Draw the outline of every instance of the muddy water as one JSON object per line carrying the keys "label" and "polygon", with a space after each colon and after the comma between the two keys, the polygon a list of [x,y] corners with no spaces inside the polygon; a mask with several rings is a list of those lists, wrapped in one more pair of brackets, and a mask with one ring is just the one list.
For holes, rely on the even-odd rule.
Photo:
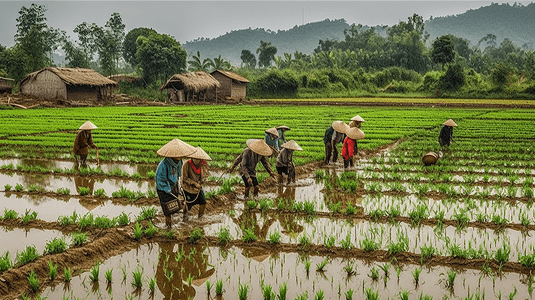
{"label": "muddy water", "polygon": [[[325,258],[313,256],[307,258],[310,262],[310,270],[307,275],[303,258],[296,253],[283,253],[271,255],[267,252],[244,248],[232,248],[227,250],[199,245],[194,246],[188,245],[182,247],[171,243],[143,245],[122,255],[109,259],[101,264],[98,284],[91,284],[88,271],[74,277],[70,285],[61,284],[43,291],[42,295],[52,299],[62,299],[62,297],[90,299],[130,299],[131,294],[137,299],[148,299],[150,294],[147,282],[153,277],[156,281],[154,299],[208,299],[207,280],[211,283],[210,297],[215,297],[215,282],[222,280],[225,299],[237,299],[239,284],[248,284],[248,299],[262,299],[261,283],[272,286],[275,292],[284,283],[288,285],[287,299],[294,299],[303,292],[308,292],[308,299],[312,299],[320,291],[324,292],[325,299],[341,299],[350,288],[354,291],[353,299],[365,299],[365,289],[370,288],[379,293],[380,299],[397,298],[398,293],[403,290],[410,291],[410,299],[416,299],[421,293],[431,296],[435,299],[450,298],[461,298],[477,292],[483,293],[488,297],[501,293],[504,297],[517,288],[517,298],[522,299],[528,298],[527,286],[522,283],[520,274],[507,273],[493,279],[487,276],[482,276],[479,270],[466,270],[458,274],[453,283],[453,290],[445,287],[446,273],[451,270],[445,267],[423,268],[417,287],[411,274],[420,266],[406,265],[400,268],[399,278],[392,264],[386,268],[389,272],[388,278],[379,267],[385,265],[365,262],[356,259],[346,260],[337,258],[329,260],[323,272],[316,271],[317,267]],[[132,285],[133,273],[136,269],[143,270],[143,287],[137,291]],[[108,285],[104,277],[104,271],[112,269],[113,278],[112,283]],[[349,278],[343,268],[349,263],[357,272]],[[372,268],[380,270],[378,280],[374,281],[370,277]],[[191,284],[187,284],[188,276],[193,277]],[[124,281],[123,270],[127,277]]]}
{"label": "muddy water", "polygon": [[[42,254],[47,242],[55,238],[60,238],[64,236],[61,232],[53,230],[25,229],[0,227],[0,241],[4,241],[0,245],[0,255],[4,255],[8,251],[9,251],[12,262],[15,262],[16,254],[26,249],[27,246],[34,246],[39,253]],[[71,238],[66,237],[65,241],[69,244],[71,243]]]}
{"label": "muddy water", "polygon": [[73,211],[79,215],[83,215],[90,211],[95,216],[102,216],[115,217],[119,215],[123,212],[131,216],[131,220],[141,212],[141,207],[130,205],[115,205],[109,200],[80,199],[73,197],[66,201],[45,196],[35,195],[17,195],[6,193],[0,193],[0,213],[3,214],[4,209],[9,209],[14,210],[21,216],[28,210],[37,212],[37,218],[41,220],[52,222],[57,221],[59,216],[66,215],[72,215]]}

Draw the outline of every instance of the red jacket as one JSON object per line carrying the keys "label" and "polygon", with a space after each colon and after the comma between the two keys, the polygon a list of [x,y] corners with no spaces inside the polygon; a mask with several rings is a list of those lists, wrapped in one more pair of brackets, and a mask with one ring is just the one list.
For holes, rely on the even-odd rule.
{"label": "red jacket", "polygon": [[342,150],[342,156],[343,156],[345,160],[347,160],[352,157],[355,153],[354,154],[355,145],[356,141],[348,137],[347,136],[344,140]]}

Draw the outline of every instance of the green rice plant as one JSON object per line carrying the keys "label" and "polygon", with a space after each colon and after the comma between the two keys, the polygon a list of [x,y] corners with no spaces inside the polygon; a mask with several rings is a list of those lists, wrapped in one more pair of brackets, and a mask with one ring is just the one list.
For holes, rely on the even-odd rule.
{"label": "green rice plant", "polygon": [[155,172],[153,171],[149,171],[146,173],[146,177],[150,179],[154,179],[155,177]]}
{"label": "green rice plant", "polygon": [[348,278],[349,277],[356,274],[356,268],[352,263],[348,262],[347,262],[343,269],[346,273]]}
{"label": "green rice plant", "polygon": [[[123,282],[125,282],[127,278],[127,276],[126,265],[122,265],[124,266],[119,266],[120,270],[122,271],[123,277]],[[164,274],[165,272],[168,269],[164,269]]]}
{"label": "green rice plant", "polygon": [[254,228],[252,227],[250,228],[244,228],[243,231],[242,241],[247,242],[245,243],[253,242],[257,240],[257,236],[255,235]]}
{"label": "green rice plant", "polygon": [[23,224],[27,224],[29,221],[33,221],[37,219],[37,212],[31,212],[31,210],[27,209],[26,210],[24,216],[21,217]]}
{"label": "green rice plant", "polygon": [[18,192],[22,192],[24,189],[22,185],[18,183],[15,185],[15,191]]}
{"label": "green rice plant", "polygon": [[356,207],[351,204],[353,203],[348,203],[345,210],[345,214],[347,215],[351,215],[355,214],[357,209],[356,208]]}
{"label": "green rice plant", "polygon": [[324,298],[324,292],[323,290],[319,290],[315,295],[314,300],[323,300]]}
{"label": "green rice plant", "polygon": [[418,300],[433,300],[433,296],[428,295],[424,295],[422,291],[421,294],[419,296]]}
{"label": "green rice plant", "polygon": [[224,227],[220,227],[218,234],[218,244],[223,245],[225,245],[229,243],[233,238],[230,233],[230,231],[228,228]]}
{"label": "green rice plant", "polygon": [[88,212],[83,216],[79,218],[78,223],[80,230],[83,230],[88,227],[92,227],[94,223],[94,217],[92,213]]}
{"label": "green rice plant", "polygon": [[315,170],[315,179],[320,180],[320,179],[324,179],[325,177],[325,170],[321,169],[317,170]]}
{"label": "green rice plant", "polygon": [[216,280],[215,292],[216,290],[216,295],[220,296],[223,295],[224,290],[223,287],[223,280],[221,279],[217,281]]}
{"label": "green rice plant", "polygon": [[498,227],[503,227],[507,225],[510,222],[504,217],[500,217],[502,216],[495,214],[497,215],[493,215],[491,219],[494,224],[500,226]]}
{"label": "green rice plant", "polygon": [[[157,192],[151,189],[148,189],[146,193],[146,197],[150,199],[150,198],[154,198],[157,197]],[[206,197],[207,199],[210,197]]]}
{"label": "green rice plant", "polygon": [[409,242],[408,241],[408,237],[406,236],[404,237],[399,237],[400,241],[396,243],[392,242],[391,241],[389,245],[387,245],[388,254],[394,256],[402,252],[408,251]]}
{"label": "green rice plant", "polygon": [[405,290],[401,290],[398,294],[400,300],[408,300],[409,298],[409,292]]}
{"label": "green rice plant", "polygon": [[341,247],[345,250],[349,250],[349,249],[353,248],[353,244],[351,242],[351,238],[349,234],[347,234],[345,238],[341,241]]}
{"label": "green rice plant", "polygon": [[158,232],[158,228],[154,226],[152,222],[149,219],[148,224],[147,228],[144,231],[145,235],[149,237],[151,237],[156,233]]}
{"label": "green rice plant", "polygon": [[142,178],[142,176],[137,172],[133,173],[133,175],[132,173],[131,178],[137,180],[141,180]]}
{"label": "green rice plant", "polygon": [[389,263],[385,263],[384,265],[378,267],[384,272],[385,278],[388,278],[390,274],[390,265]]}
{"label": "green rice plant", "polygon": [[308,300],[308,291],[306,291],[304,292],[296,297],[295,300]]}
{"label": "green rice plant", "polygon": [[117,223],[117,218],[113,218],[111,219],[106,216],[97,216],[94,220],[93,225],[94,227],[99,228],[106,229],[115,227]]}
{"label": "green rice plant", "polygon": [[13,267],[13,265],[10,256],[10,252],[8,251],[2,256],[0,256],[0,273]]}
{"label": "green rice plant", "polygon": [[47,242],[43,253],[46,254],[52,254],[61,253],[65,251],[68,247],[67,243],[66,243],[64,238],[57,238],[57,237]]}
{"label": "green rice plant", "polygon": [[34,292],[39,291],[40,287],[40,283],[38,278],[36,274],[33,269],[32,269],[28,277],[28,281],[30,286]]}
{"label": "green rice plant", "polygon": [[328,248],[330,248],[334,246],[335,244],[335,237],[333,236],[330,237],[325,239],[324,237],[324,245]]}
{"label": "green rice plant", "polygon": [[303,203],[303,209],[308,215],[312,215],[316,214],[315,207],[315,206],[314,202],[311,202],[307,200]]}
{"label": "green rice plant", "polygon": [[94,191],[94,196],[101,198],[103,198],[107,197],[107,195],[104,189],[102,188],[100,189],[98,189]]}
{"label": "green rice plant", "polygon": [[273,201],[269,199],[263,199],[259,201],[259,209],[264,212],[265,211],[273,206]]}
{"label": "green rice plant", "polygon": [[113,278],[112,272],[113,274],[113,270],[112,268],[105,270],[105,278],[107,282],[107,283],[111,283]]}
{"label": "green rice plant", "polygon": [[262,296],[264,300],[274,300],[276,299],[276,295],[271,285],[268,284],[266,285],[262,282],[261,286]]}
{"label": "green rice plant", "polygon": [[6,208],[4,208],[4,214],[3,219],[5,220],[16,219],[18,218],[18,214],[17,212],[13,210],[9,210]]}
{"label": "green rice plant", "polygon": [[61,187],[63,188],[58,188],[56,191],[57,194],[60,195],[69,195],[70,193],[70,189],[65,187]]}
{"label": "green rice plant", "polygon": [[170,239],[174,238],[175,234],[175,231],[173,229],[169,229],[171,230],[163,231],[161,233],[162,235],[167,238]]}
{"label": "green rice plant", "polygon": [[48,261],[49,269],[49,276],[52,282],[54,280],[57,275],[57,268],[58,266],[51,261]]}
{"label": "green rice plant", "polygon": [[140,221],[148,219],[153,219],[156,213],[156,208],[154,207],[149,207],[143,206],[139,216],[137,218],[138,221]]}
{"label": "green rice plant", "polygon": [[375,251],[379,249],[380,248],[380,244],[377,242],[375,240],[373,236],[371,237],[365,236],[365,238],[364,239],[360,241],[360,245],[363,250],[366,251]]}
{"label": "green rice plant", "polygon": [[90,192],[90,188],[86,187],[80,187],[82,186],[78,187],[78,189],[79,195],[84,196],[89,194]]}
{"label": "green rice plant", "polygon": [[132,286],[133,286],[138,289],[142,288],[142,279],[143,271],[138,268],[132,272],[133,279]]}
{"label": "green rice plant", "polygon": [[347,290],[344,294],[345,298],[345,300],[352,300],[353,298],[354,291],[351,289]]}
{"label": "green rice plant", "polygon": [[164,274],[166,278],[169,281],[167,282],[171,282],[171,280],[173,277],[174,276],[174,272],[172,270],[168,269],[164,269]]}
{"label": "green rice plant", "polygon": [[451,290],[453,290],[454,285],[457,274],[454,270],[448,270],[447,273],[447,278],[445,282],[446,287],[450,289]]}
{"label": "green rice plant", "polygon": [[62,216],[58,217],[58,223],[62,226],[66,226],[70,225],[75,224],[78,219],[79,216],[76,213],[76,211],[74,211],[72,216]]}
{"label": "green rice plant", "polygon": [[70,268],[66,267],[65,266],[63,270],[64,272],[64,281],[66,282],[70,282],[72,278],[72,272]]}
{"label": "green rice plant", "polygon": [[509,256],[511,251],[511,248],[509,244],[505,242],[504,242],[501,248],[498,248],[494,254],[494,256],[495,260],[499,263],[500,267],[504,264],[509,260]]}
{"label": "green rice plant", "polygon": [[12,187],[10,184],[5,184],[4,187],[5,191],[10,191]]}
{"label": "green rice plant", "polygon": [[371,289],[373,288],[366,288],[365,290],[366,300],[379,300],[379,292],[377,291],[375,292]]}
{"label": "green rice plant", "polygon": [[258,204],[259,203],[255,200],[250,200],[246,202],[247,207],[252,210],[252,209],[256,209],[256,208]]}
{"label": "green rice plant", "polygon": [[316,271],[320,272],[324,272],[325,270],[325,268],[328,262],[328,258],[325,258],[320,264],[316,264]]}
{"label": "green rice plant", "polygon": [[528,199],[532,199],[534,195],[534,193],[533,188],[528,187],[524,186],[523,188],[522,186],[522,196],[528,198]]}
{"label": "green rice plant", "polygon": [[341,202],[333,203],[335,204],[329,203],[328,205],[328,209],[333,213],[341,213],[341,208],[343,203],[340,201]]}
{"label": "green rice plant", "polygon": [[28,192],[44,192],[45,190],[44,188],[40,186],[35,184],[30,184],[28,188]]}
{"label": "green rice plant", "polygon": [[99,270],[100,266],[99,262],[95,262],[97,263],[90,269],[90,272],[89,277],[92,282],[98,282],[99,278]]}
{"label": "green rice plant", "polygon": [[239,283],[238,295],[238,299],[241,300],[246,300],[248,295],[248,291],[249,287],[248,284],[243,284]]}
{"label": "green rice plant", "polygon": [[414,210],[410,211],[408,215],[413,226],[420,225],[421,221],[427,219],[429,216],[428,208],[427,205],[420,204],[419,203]]}
{"label": "green rice plant", "polygon": [[[154,277],[153,277],[149,279],[148,285],[151,296],[152,295],[155,293],[156,282],[156,278]],[[209,281],[207,281],[207,286],[209,285]]]}
{"label": "green rice plant", "polygon": [[283,282],[283,284],[279,286],[279,288],[277,296],[277,300],[286,300],[288,288],[286,282]]}
{"label": "green rice plant", "polygon": [[487,222],[487,218],[488,218],[486,214],[482,213],[478,213],[476,216],[476,221],[484,223]]}
{"label": "green rice plant", "polygon": [[80,246],[84,244],[87,240],[88,238],[86,233],[82,232],[75,232],[71,234],[72,246]]}
{"label": "green rice plant", "polygon": [[470,220],[470,219],[466,210],[462,209],[460,210],[455,212],[452,217],[457,223],[457,227],[463,229],[461,228],[466,228]]}
{"label": "green rice plant", "polygon": [[129,224],[130,222],[129,216],[124,212],[123,212],[118,216],[117,221],[117,223],[121,226],[125,226]]}
{"label": "green rice plant", "polygon": [[385,216],[386,212],[380,209],[381,208],[377,208],[369,212],[369,215],[372,220],[376,222],[381,218]]}
{"label": "green rice plant", "polygon": [[307,275],[307,277],[310,271],[311,262],[312,261],[308,260],[304,262],[305,270]]}
{"label": "green rice plant", "polygon": [[195,228],[190,233],[190,235],[188,241],[192,244],[199,240],[203,237],[203,233],[201,228],[197,227]]}
{"label": "green rice plant", "polygon": [[300,238],[299,241],[299,245],[303,248],[305,248],[311,244],[311,240],[310,239],[306,233],[303,233]]}
{"label": "green rice plant", "polygon": [[374,266],[371,270],[371,272],[368,276],[374,281],[378,280],[379,278],[379,269],[378,269],[375,267]]}
{"label": "green rice plant", "polygon": [[420,268],[415,268],[413,272],[412,273],[415,284],[417,287],[419,284],[419,280],[422,269]]}
{"label": "green rice plant", "polygon": [[269,242],[272,244],[279,244],[281,239],[281,236],[280,232],[276,231],[272,233],[271,233],[269,237]]}
{"label": "green rice plant", "polygon": [[394,206],[390,206],[388,210],[386,212],[387,216],[389,216],[390,217],[392,222],[395,222],[395,218],[401,216],[401,211],[399,207],[392,205]]}
{"label": "green rice plant", "polygon": [[16,254],[16,262],[15,266],[21,266],[33,261],[40,257],[40,254],[39,254],[34,246],[28,246],[21,252]]}
{"label": "green rice plant", "polygon": [[[529,254],[519,255],[519,262],[525,267],[529,269],[531,269],[535,267],[535,252],[531,254]],[[0,267],[0,271],[2,270]]]}
{"label": "green rice plant", "polygon": [[423,263],[423,260],[432,258],[435,254],[436,253],[436,249],[431,245],[429,246],[422,246],[420,247],[421,257],[421,263]]}
{"label": "green rice plant", "polygon": [[138,240],[142,237],[143,233],[143,227],[138,223],[140,222],[136,222],[136,223],[133,230],[134,239],[137,240]]}
{"label": "green rice plant", "polygon": [[9,163],[11,164],[8,164],[0,166],[0,170],[9,171],[14,171],[15,169],[14,165],[12,164],[14,163]]}

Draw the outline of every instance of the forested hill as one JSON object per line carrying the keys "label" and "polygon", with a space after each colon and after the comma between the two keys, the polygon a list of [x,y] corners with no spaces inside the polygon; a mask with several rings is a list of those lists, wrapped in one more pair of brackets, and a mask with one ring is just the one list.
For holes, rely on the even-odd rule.
{"label": "forested hill", "polygon": [[425,29],[430,35],[430,39],[446,34],[453,34],[459,37],[465,38],[471,41],[471,46],[477,45],[480,40],[489,34],[496,35],[496,42],[498,46],[506,37],[518,46],[524,46],[524,43],[530,49],[534,49],[535,45],[535,2],[525,6],[516,4],[515,5],[494,3],[489,6],[482,7],[478,9],[468,11],[459,15],[434,18],[425,22]]}
{"label": "forested hill", "polygon": [[195,55],[199,50],[201,55],[201,59],[218,57],[219,55],[230,60],[233,65],[240,65],[241,61],[240,57],[242,50],[249,50],[251,53],[256,54],[256,49],[259,48],[261,40],[270,42],[277,47],[277,52],[276,56],[284,56],[284,53],[294,53],[298,51],[309,55],[319,44],[319,40],[332,39],[343,39],[344,36],[343,31],[351,27],[344,19],[336,20],[332,20],[326,19],[326,20],[294,27],[288,30],[271,31],[262,28],[258,29],[246,29],[234,31],[213,39],[199,39],[183,44],[183,46],[189,55]]}
{"label": "forested hill", "polygon": [[[271,31],[263,29],[244,29],[234,31],[213,39],[200,38],[182,45],[190,55],[194,55],[200,50],[201,59],[218,57],[219,55],[230,60],[233,65],[240,65],[241,50],[247,50],[256,55],[256,50],[260,45],[260,41],[268,41],[277,47],[277,56],[284,56],[284,52],[293,54],[297,51],[309,54],[318,46],[319,40],[332,39],[344,39],[343,31],[351,27],[344,19],[336,20],[326,20],[294,27],[288,30]],[[526,46],[530,49],[535,49],[535,2],[525,6],[521,5],[500,4],[494,3],[489,6],[481,7],[455,16],[435,17],[425,22],[425,29],[430,35],[430,42],[436,37],[446,34],[451,34],[471,40],[471,46],[477,45],[480,40],[490,34],[495,35],[497,47],[506,37],[518,46]],[[381,27],[376,26],[377,31],[384,35],[385,31]],[[486,46],[487,40],[482,46]]]}

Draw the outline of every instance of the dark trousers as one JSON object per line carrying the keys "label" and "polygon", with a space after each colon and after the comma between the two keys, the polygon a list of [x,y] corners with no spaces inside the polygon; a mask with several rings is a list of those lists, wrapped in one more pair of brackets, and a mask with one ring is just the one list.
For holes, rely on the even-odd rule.
{"label": "dark trousers", "polygon": [[188,209],[188,211],[195,205],[199,204],[200,205],[206,204],[206,201],[205,196],[203,190],[200,190],[198,194],[192,194],[184,190],[185,197],[187,202],[186,202]]}
{"label": "dark trousers", "polygon": [[157,193],[159,198],[159,201],[163,211],[164,215],[168,216],[172,214],[168,211],[166,203],[175,199],[176,199],[174,196],[161,190],[157,189]]}
{"label": "dark trousers", "polygon": [[349,166],[353,167],[354,163],[353,162],[353,158],[348,158],[350,159],[345,160],[347,159],[344,159],[344,168],[348,168],[348,166]]}
{"label": "dark trousers", "polygon": [[[255,187],[256,186],[259,184],[257,178],[258,177],[254,177],[250,176],[251,179],[253,184],[252,186]],[[247,179],[245,176],[242,176],[242,180],[244,181],[244,184],[246,188],[251,186],[249,186]]]}
{"label": "dark trousers", "polygon": [[334,147],[331,146],[331,143],[325,143],[325,152],[326,154],[324,163],[328,164],[331,157],[331,152],[333,152],[332,161],[332,162],[336,162],[338,157],[338,151],[335,143]]}

